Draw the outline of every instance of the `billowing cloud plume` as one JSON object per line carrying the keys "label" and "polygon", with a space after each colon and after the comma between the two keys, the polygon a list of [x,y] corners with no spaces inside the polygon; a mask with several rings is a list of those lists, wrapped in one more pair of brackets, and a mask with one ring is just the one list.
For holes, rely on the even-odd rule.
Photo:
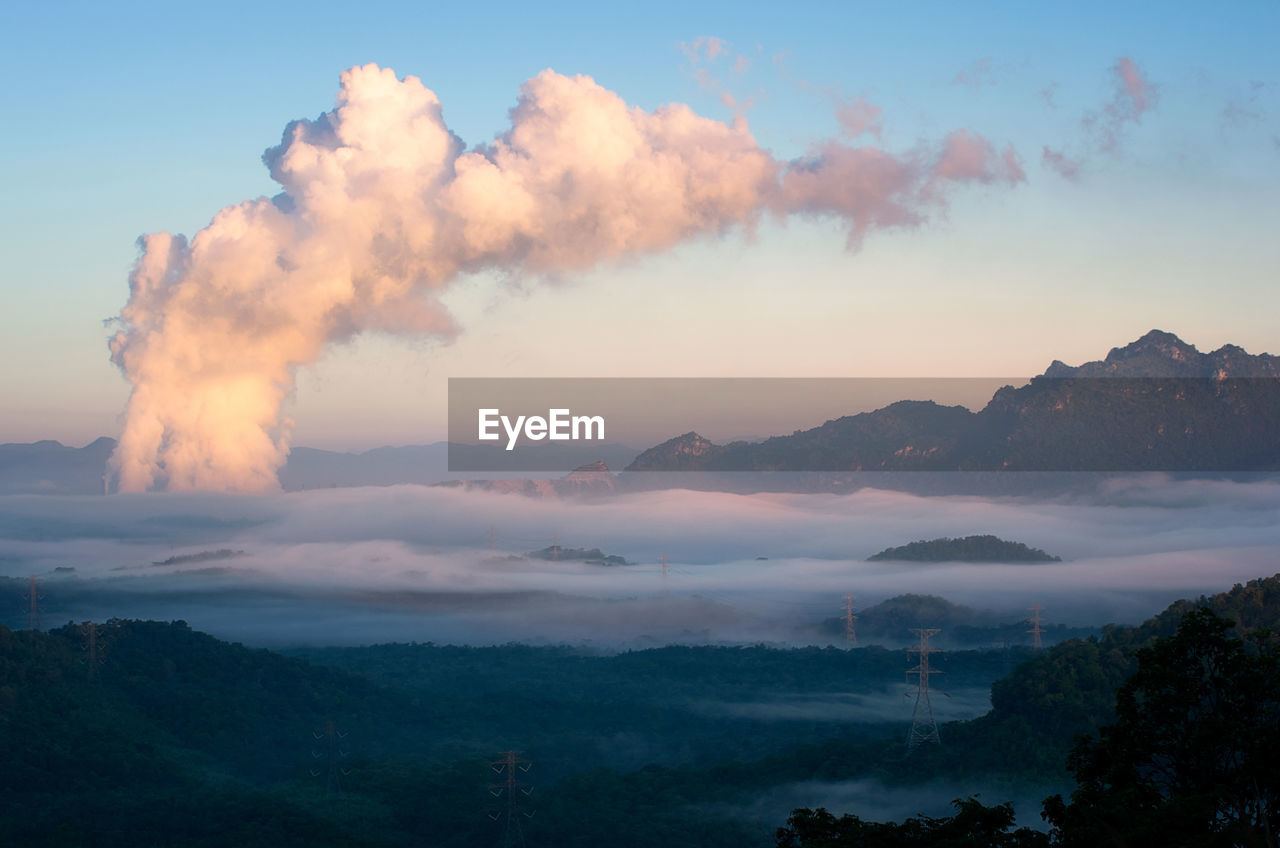
{"label": "billowing cloud plume", "polygon": [[999,153],[990,142],[978,135],[957,129],[934,148],[896,156],[874,146],[853,147],[836,142],[826,144],[810,157],[790,163],[782,172],[780,194],[775,208],[787,213],[801,212],[836,215],[850,222],[848,244],[855,248],[870,229],[918,225],[954,183],[1015,184],[1026,180],[1017,155],[1011,146]]}
{"label": "billowing cloud plume", "polygon": [[631,255],[662,251],[691,238],[752,226],[764,213],[834,215],[846,221],[854,245],[871,229],[917,225],[944,206],[948,189],[962,183],[1017,183],[1024,178],[1016,156],[963,129],[902,154],[830,141],[799,161],[780,161],[758,145],[742,121],[728,126],[675,103],[651,112],[632,107],[589,78],[545,71],[523,85],[507,131],[489,144],[468,150],[444,123],[440,100],[417,79],[369,64],[343,73],[336,107],[315,120],[294,121],[263,159],[284,192],[227,207],[191,239],[159,232],[140,239],[142,254],[130,278],[131,294],[110,344],[112,358],[134,386],[113,465],[120,490],[171,489],[271,490],[287,453],[289,424],[280,414],[298,366],[314,362],[328,345],[367,330],[450,336],[458,330],[437,297],[459,274],[491,268],[524,275],[560,275]]}

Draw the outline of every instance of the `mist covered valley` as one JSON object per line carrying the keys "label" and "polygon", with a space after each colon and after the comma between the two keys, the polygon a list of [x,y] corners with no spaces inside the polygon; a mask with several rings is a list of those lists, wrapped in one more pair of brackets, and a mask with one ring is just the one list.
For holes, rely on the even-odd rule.
{"label": "mist covered valley", "polygon": [[[653,845],[675,832],[697,845],[766,845],[791,808],[820,805],[875,821],[949,813],[951,800],[979,793],[984,803],[1016,802],[1019,824],[1039,827],[1038,800],[1071,787],[1063,765],[1071,733],[1024,729],[1026,719],[1058,710],[1010,691],[1057,691],[1062,663],[1083,663],[1080,637],[1119,639],[1105,624],[1139,624],[1178,599],[1210,594],[1275,572],[1280,484],[1133,475],[1052,496],[931,496],[867,489],[845,495],[761,494],[661,490],[594,499],[541,499],[440,487],[348,488],[270,495],[8,496],[0,504],[0,592],[7,625],[9,734],[22,733],[28,755],[9,781],[35,811],[24,844],[39,844],[69,798],[142,810],[148,798],[169,805],[156,829],[269,810],[291,839],[306,831],[323,844],[415,844],[466,845],[497,839],[488,789],[504,750],[529,763],[526,836],[543,844],[595,839],[626,821],[625,845]],[[875,552],[910,541],[988,533],[1043,549],[1062,562],[1006,563],[868,561]],[[936,627],[932,704],[942,744],[908,754],[916,690],[912,627]],[[124,831],[81,815],[71,831],[104,844],[132,844]],[[1086,729],[1112,690],[1103,688],[1060,725]],[[1032,604],[1042,607],[1045,649],[1036,652],[1028,633]],[[28,633],[33,575],[41,634]],[[218,844],[196,824],[192,844]],[[856,639],[846,632],[846,593]],[[128,790],[100,794],[112,781]]]}

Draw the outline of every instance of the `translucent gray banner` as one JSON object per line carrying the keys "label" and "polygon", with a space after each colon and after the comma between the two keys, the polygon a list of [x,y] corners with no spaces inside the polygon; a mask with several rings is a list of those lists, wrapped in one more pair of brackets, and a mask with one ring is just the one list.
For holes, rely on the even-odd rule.
{"label": "translucent gray banner", "polygon": [[1002,378],[851,378],[839,379],[707,378],[666,379],[548,378],[543,379],[455,378],[449,381],[449,470],[484,472],[567,472],[583,468],[653,472],[680,472],[1149,471],[1243,472],[1280,470],[1280,381],[1273,378],[1186,378],[1038,377],[1031,380]]}

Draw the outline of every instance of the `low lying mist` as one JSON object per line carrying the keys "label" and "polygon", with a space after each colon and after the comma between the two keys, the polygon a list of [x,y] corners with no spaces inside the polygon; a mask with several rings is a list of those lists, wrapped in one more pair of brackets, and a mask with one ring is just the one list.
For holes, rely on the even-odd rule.
{"label": "low lying mist", "polygon": [[[11,496],[0,498],[0,576],[7,577],[0,622],[25,627],[20,595],[30,574],[39,577],[44,626],[87,618],[126,617],[180,618],[217,635],[260,644],[353,644],[397,640],[492,644],[513,641],[588,643],[606,648],[681,642],[826,643],[820,622],[840,615],[845,592],[855,594],[855,611],[902,593],[933,594],[1018,621],[1038,602],[1047,624],[1091,625],[1142,620],[1177,598],[1218,591],[1280,568],[1280,486],[1273,482],[1177,481],[1155,474],[1110,481],[1091,497],[1057,500],[916,495],[867,489],[846,495],[738,494],[665,489],[596,500],[537,499],[479,491],[413,486],[335,489],[272,495],[156,494],[91,497]],[[878,550],[916,540],[982,533],[1025,543],[1062,557],[1064,562],[1038,565],[866,562]],[[552,545],[599,549],[633,565],[606,565],[523,556]]]}

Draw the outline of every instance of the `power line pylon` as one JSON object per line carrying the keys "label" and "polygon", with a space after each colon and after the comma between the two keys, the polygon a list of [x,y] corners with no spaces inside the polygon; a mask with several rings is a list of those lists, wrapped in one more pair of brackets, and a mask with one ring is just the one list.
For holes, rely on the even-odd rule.
{"label": "power line pylon", "polygon": [[[86,621],[78,628],[84,640],[84,649],[87,653],[87,660],[88,676],[90,680],[96,680],[99,666],[103,663],[103,653],[109,638],[104,639],[96,622]],[[108,621],[108,628],[111,629],[112,623]]]}
{"label": "power line pylon", "polygon": [[29,579],[28,606],[28,629],[32,631],[38,631],[40,627],[39,601],[43,599],[43,595],[39,594],[36,576],[32,575]]}
{"label": "power line pylon", "polygon": [[661,571],[664,583],[668,575],[668,562],[667,555],[665,552],[661,554]]}
{"label": "power line pylon", "polygon": [[491,551],[495,549],[496,545],[496,531],[495,527],[492,523],[489,527],[489,547]]}
{"label": "power line pylon", "polygon": [[490,763],[492,770],[503,778],[502,782],[492,783],[488,787],[491,794],[495,797],[504,798],[504,808],[488,815],[495,821],[504,820],[503,834],[499,845],[503,848],[522,848],[526,845],[521,822],[525,818],[532,818],[534,814],[520,809],[519,800],[521,796],[529,796],[532,792],[532,786],[519,780],[519,774],[528,772],[532,766],[530,761],[520,757],[520,751],[509,750],[501,753],[501,758]]}
{"label": "power line pylon", "polygon": [[931,693],[930,676],[943,673],[930,667],[930,654],[938,652],[929,645],[930,638],[940,632],[938,628],[912,628],[911,632],[917,634],[919,641],[917,648],[908,649],[908,657],[912,653],[918,654],[918,664],[907,672],[908,683],[912,674],[917,676],[917,687],[915,691],[905,693],[904,697],[915,694],[915,701],[912,723],[907,745],[909,753],[925,743],[940,744],[939,732],[932,710],[930,697]]}
{"label": "power line pylon", "polygon": [[843,619],[845,626],[845,642],[851,646],[857,646],[857,641],[855,627],[855,622],[858,618],[853,612],[853,603],[854,597],[851,593],[847,593],[844,597],[844,614]]}
{"label": "power line pylon", "polygon": [[1026,632],[1032,635],[1033,639],[1033,649],[1037,651],[1042,650],[1042,634],[1045,632],[1041,626],[1042,620],[1040,615],[1041,609],[1040,605],[1036,602],[1031,609],[1034,615],[1028,621],[1033,625]]}
{"label": "power line pylon", "polygon": [[558,539],[558,532],[555,532],[553,536],[553,543],[551,548],[553,559],[558,561],[560,552],[560,547]]}
{"label": "power line pylon", "polygon": [[326,779],[326,791],[333,796],[343,793],[343,778],[350,774],[351,770],[343,766],[342,762],[349,754],[342,742],[349,734],[340,731],[335,721],[328,721],[323,728],[313,731],[313,740],[322,744],[323,750],[312,749],[313,760],[324,762],[325,768],[313,768],[309,771],[312,777],[319,777],[323,774]]}

